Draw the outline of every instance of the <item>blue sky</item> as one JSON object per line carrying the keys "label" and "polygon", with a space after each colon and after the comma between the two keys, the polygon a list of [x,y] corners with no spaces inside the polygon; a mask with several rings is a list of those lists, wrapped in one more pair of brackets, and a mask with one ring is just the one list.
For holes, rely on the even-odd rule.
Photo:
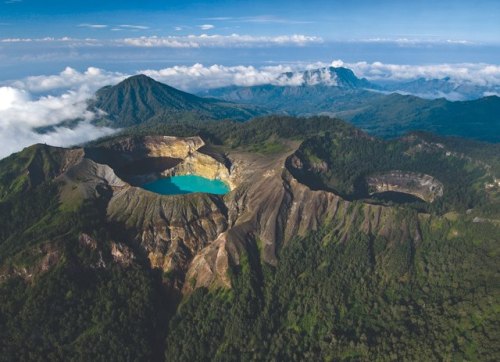
{"label": "blue sky", "polygon": [[496,63],[500,56],[500,0],[463,1],[459,0],[422,0],[404,1],[400,0],[300,1],[295,0],[217,1],[167,1],[39,0],[0,0],[0,80],[42,73],[58,72],[66,66],[82,69],[92,66],[127,72],[139,69],[194,63],[235,65],[240,64],[262,65],[275,63],[329,61],[336,58],[350,61],[389,62],[401,64],[477,62]]}
{"label": "blue sky", "polygon": [[[209,24],[215,27],[209,30],[221,33],[241,32],[257,35],[268,35],[288,33],[304,33],[320,36],[327,40],[349,40],[371,38],[391,38],[408,37],[412,38],[465,40],[490,43],[500,41],[500,29],[498,18],[500,11],[500,2],[491,0],[464,1],[460,0],[369,1],[363,0],[339,1],[298,1],[294,0],[262,1],[146,1],[51,0],[1,0],[0,6],[1,37],[43,36],[89,36],[101,38],[115,37],[113,30],[119,25],[137,25],[149,29],[129,28],[128,31],[148,35],[169,35],[180,34],[176,27],[183,27],[182,33],[191,33],[198,30],[200,25]],[[108,25],[106,28],[83,28],[80,24]]]}

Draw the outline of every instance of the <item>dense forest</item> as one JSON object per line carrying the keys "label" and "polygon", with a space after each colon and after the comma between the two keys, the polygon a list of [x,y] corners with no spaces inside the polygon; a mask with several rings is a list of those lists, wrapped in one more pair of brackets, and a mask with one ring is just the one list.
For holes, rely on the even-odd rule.
{"label": "dense forest", "polygon": [[[122,225],[110,224],[105,215],[110,190],[97,190],[97,196],[72,207],[60,204],[60,182],[51,178],[58,163],[59,152],[40,146],[0,161],[0,361],[27,360],[117,360],[199,361],[214,360],[325,360],[329,361],[408,360],[468,360],[494,361],[500,359],[500,279],[499,219],[498,194],[478,186],[498,171],[498,145],[416,134],[405,140],[383,141],[369,137],[346,123],[326,117],[309,118],[263,117],[247,123],[219,122],[168,124],[152,123],[124,131],[123,135],[165,134],[183,136],[199,135],[213,147],[267,153],[282,152],[289,142],[303,142],[297,152],[312,163],[321,158],[335,172],[316,175],[323,186],[347,197],[356,192],[359,178],[374,171],[397,168],[433,174],[444,183],[447,191],[440,202],[423,210],[408,204],[393,205],[395,232],[378,235],[363,232],[361,225],[354,225],[346,238],[331,221],[279,247],[276,266],[263,262],[261,241],[249,235],[238,263],[230,263],[231,289],[201,288],[180,299],[165,283],[169,276],[152,267],[140,247],[124,235]],[[119,263],[110,251],[118,244],[131,249],[136,257],[131,263]],[[423,153],[407,154],[417,144],[441,144],[447,151],[431,146]],[[364,199],[354,199],[345,217],[360,214]],[[25,176],[27,166],[36,171],[37,178]],[[412,237],[406,230],[418,230],[418,237]],[[93,143],[104,145],[109,139]],[[42,261],[40,255],[52,255]],[[457,153],[452,158],[445,152]]]}
{"label": "dense forest", "polygon": [[[493,286],[498,283],[498,228],[480,226],[462,221],[439,223],[435,220],[425,224],[424,239],[417,247],[407,239],[396,242],[361,234],[353,235],[344,244],[326,227],[302,239],[297,239],[283,248],[277,268],[259,262],[258,253],[249,251],[247,259],[233,273],[234,288],[230,291],[197,290],[180,308],[171,322],[167,340],[166,359],[179,361],[216,359],[221,360],[425,360],[497,360],[499,355],[498,288]],[[452,228],[460,228],[459,237],[446,236]],[[414,218],[410,211],[401,210],[402,218]]]}

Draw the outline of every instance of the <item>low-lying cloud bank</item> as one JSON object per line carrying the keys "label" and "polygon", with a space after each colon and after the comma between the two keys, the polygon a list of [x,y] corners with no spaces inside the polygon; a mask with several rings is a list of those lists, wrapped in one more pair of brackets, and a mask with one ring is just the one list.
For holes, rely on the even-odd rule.
{"label": "low-lying cloud bank", "polygon": [[[87,109],[87,100],[92,97],[94,87],[83,85],[76,89],[67,90],[57,97],[49,95],[34,97],[30,91],[30,86],[20,87],[21,83],[16,86],[0,86],[0,145],[0,158],[3,158],[26,147],[35,143],[44,143],[56,146],[70,146],[111,134],[117,131],[106,127],[96,127],[90,122],[97,116]],[[77,126],[71,128],[58,125],[65,120],[81,119]],[[31,84],[33,90],[47,89],[47,81]],[[56,126],[48,132],[41,134],[35,131],[37,127]],[[63,87],[57,81],[50,90]],[[45,88],[40,86],[45,84]]]}
{"label": "low-lying cloud bank", "polygon": [[467,83],[484,86],[500,86],[500,66],[480,63],[422,65],[408,65],[386,64],[379,62],[370,63],[366,62],[347,63],[337,60],[330,63],[319,62],[310,64],[299,63],[295,64],[258,67],[250,66],[227,66],[219,65],[205,66],[201,64],[197,64],[190,66],[177,66],[156,70],[142,70],[141,72],[156,79],[187,90],[195,90],[203,88],[213,88],[233,85],[242,86],[248,86],[264,84],[285,85],[299,85],[302,79],[286,79],[279,76],[285,72],[294,72],[331,66],[338,67],[342,66],[352,69],[358,77],[374,81],[410,81],[418,78],[433,79],[441,79],[447,77],[459,83]]}
{"label": "low-lying cloud bank", "polygon": [[459,82],[468,82],[478,85],[500,85],[500,65],[480,63],[443,64],[417,65],[409,65],[387,64],[379,62],[367,63],[369,62],[344,63],[336,60],[335,64],[342,64],[347,67],[352,69],[356,74],[371,80],[412,80],[421,77],[427,79],[441,79],[447,77]]}
{"label": "low-lying cloud bank", "polygon": [[[33,76],[0,84],[0,159],[33,143],[45,143],[58,146],[67,146],[81,143],[116,132],[110,128],[96,127],[90,122],[97,116],[87,109],[87,102],[100,87],[116,83],[133,74],[127,74],[90,67],[82,72],[68,67],[59,74],[43,76]],[[448,76],[452,81],[465,85],[491,87],[500,87],[500,65],[477,63],[424,65],[420,66],[362,62],[346,63],[338,60],[330,63],[297,63],[282,65],[255,67],[251,66],[232,66],[195,64],[191,66],[177,66],[160,69],[147,69],[138,71],[177,88],[193,92],[207,89],[234,85],[239,86],[248,86],[264,84],[293,85],[301,81],[300,77],[294,78],[280,77],[281,73],[300,71],[328,66],[342,66],[352,69],[358,77],[364,77],[372,81],[408,81],[422,77],[426,79],[440,79]],[[63,120],[82,119],[76,128],[58,126]],[[38,134],[34,129],[45,126],[56,126],[50,133]],[[497,92],[485,92],[484,96],[495,94]]]}
{"label": "low-lying cloud bank", "polygon": [[[414,65],[389,64],[378,62],[369,63],[365,62],[346,63],[340,60],[330,62],[302,63],[256,67],[239,65],[235,66],[213,65],[207,66],[198,63],[190,66],[176,66],[159,69],[144,69],[137,72],[145,74],[157,80],[187,91],[194,91],[234,85],[239,86],[248,86],[265,84],[284,85],[296,85],[300,84],[301,79],[287,79],[279,76],[286,72],[299,72],[305,70],[331,66],[351,68],[358,77],[374,81],[411,81],[419,78],[432,79],[441,79],[447,77],[458,83],[482,86],[500,86],[500,65],[481,63]],[[92,93],[99,88],[106,85],[115,84],[133,74],[127,74],[109,71],[93,67],[89,67],[86,71],[81,72],[69,67],[60,73],[55,75],[29,77],[7,83],[11,86],[29,92],[39,93],[70,89]]]}
{"label": "low-lying cloud bank", "polygon": [[48,144],[54,146],[68,147],[90,141],[105,136],[113,134],[116,130],[104,127],[97,127],[87,122],[81,122],[75,128],[59,127],[55,127],[54,131],[48,133],[42,134],[37,133],[27,127],[11,126],[0,125],[0,141],[2,144],[0,151],[0,159],[8,156],[13,153],[17,152],[28,146],[38,143]]}

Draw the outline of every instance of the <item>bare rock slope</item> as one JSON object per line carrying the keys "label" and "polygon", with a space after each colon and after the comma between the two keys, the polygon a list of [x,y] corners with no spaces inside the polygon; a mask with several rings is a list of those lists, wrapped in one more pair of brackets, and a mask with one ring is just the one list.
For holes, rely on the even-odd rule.
{"label": "bare rock slope", "polygon": [[[359,202],[349,202],[331,192],[312,189],[296,180],[285,166],[298,145],[289,143],[289,150],[270,156],[231,150],[219,151],[207,148],[201,138],[145,137],[122,139],[91,149],[85,149],[85,156],[59,177],[66,183],[62,197],[73,199],[93,197],[104,191],[110,194],[107,209],[108,222],[123,226],[130,238],[148,258],[153,268],[158,268],[171,277],[172,286],[185,294],[199,287],[231,287],[228,269],[231,265],[238,265],[248,249],[258,245],[263,261],[276,266],[279,249],[297,235],[303,235],[327,222],[344,241],[352,231],[361,229],[371,235],[390,235],[392,240],[419,239],[419,228],[391,222],[396,215],[393,208]],[[178,174],[195,174],[212,179],[221,179],[230,186],[231,191],[224,196],[198,193],[168,196],[152,193],[139,187],[140,181]],[[136,167],[136,173],[130,172],[131,165],[151,165],[151,169]]]}

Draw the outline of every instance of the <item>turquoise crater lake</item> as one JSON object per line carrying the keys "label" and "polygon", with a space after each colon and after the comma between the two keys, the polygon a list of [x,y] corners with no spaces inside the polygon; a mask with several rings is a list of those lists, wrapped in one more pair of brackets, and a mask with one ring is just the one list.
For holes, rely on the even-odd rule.
{"label": "turquoise crater lake", "polygon": [[183,175],[179,176],[174,176],[166,178],[161,178],[153,182],[142,185],[142,188],[152,192],[164,195],[174,195],[194,193],[205,193],[218,194],[220,195],[228,193],[230,190],[229,186],[221,180],[212,180],[196,175]]}

